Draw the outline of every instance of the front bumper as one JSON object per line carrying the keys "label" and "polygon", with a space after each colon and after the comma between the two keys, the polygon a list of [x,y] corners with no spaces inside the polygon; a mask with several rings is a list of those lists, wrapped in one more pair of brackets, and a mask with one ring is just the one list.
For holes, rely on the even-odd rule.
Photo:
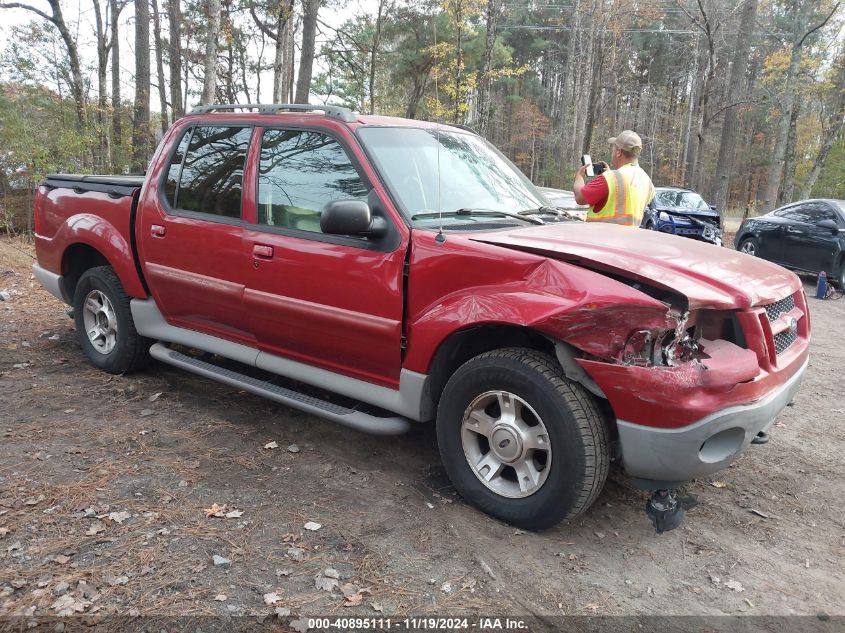
{"label": "front bumper", "polygon": [[789,380],[777,389],[756,402],[733,406],[714,413],[692,424],[678,428],[658,428],[644,426],[621,420],[617,420],[623,467],[628,475],[637,479],[654,481],[656,487],[664,487],[671,483],[679,483],[716,472],[726,467],[743,451],[760,432],[767,429],[791,400],[799,389],[808,364],[808,359]]}

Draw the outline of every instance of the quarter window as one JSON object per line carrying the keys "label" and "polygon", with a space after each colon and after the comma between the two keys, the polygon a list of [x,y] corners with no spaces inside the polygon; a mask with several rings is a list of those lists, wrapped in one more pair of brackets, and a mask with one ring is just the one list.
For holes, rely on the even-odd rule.
{"label": "quarter window", "polygon": [[[171,162],[165,186],[166,196],[172,208],[232,218],[240,218],[244,166],[252,128],[238,127],[219,127],[203,126],[194,128],[192,133],[183,138]],[[189,135],[190,139],[185,147],[185,140]]]}
{"label": "quarter window", "polygon": [[258,180],[258,224],[320,233],[320,214],[327,203],[336,200],[367,199],[368,189],[340,144],[330,136],[312,131],[267,130],[263,133]]}

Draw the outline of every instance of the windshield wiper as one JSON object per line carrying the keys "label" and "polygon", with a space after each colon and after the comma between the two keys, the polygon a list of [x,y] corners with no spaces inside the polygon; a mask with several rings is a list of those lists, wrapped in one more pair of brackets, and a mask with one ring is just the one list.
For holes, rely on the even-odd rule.
{"label": "windshield wiper", "polygon": [[535,209],[530,209],[519,212],[519,215],[525,216],[540,215],[555,215],[558,219],[565,218],[572,220],[578,220],[578,218],[574,216],[564,209],[558,207],[542,206]]}
{"label": "windshield wiper", "polygon": [[546,224],[542,219],[510,212],[490,209],[463,208],[455,211],[447,212],[425,212],[416,214],[411,217],[411,220],[423,219],[442,216],[464,216],[477,215],[491,217],[503,216],[540,225]]}

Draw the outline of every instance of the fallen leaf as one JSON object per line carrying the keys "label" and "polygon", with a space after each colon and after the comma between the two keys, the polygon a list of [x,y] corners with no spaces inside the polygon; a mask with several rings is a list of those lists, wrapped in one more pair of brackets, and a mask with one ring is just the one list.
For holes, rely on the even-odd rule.
{"label": "fallen leaf", "polygon": [[154,411],[150,409],[143,409],[140,413],[140,417],[146,417],[150,416],[154,414]]}
{"label": "fallen leaf", "polygon": [[265,450],[266,449],[273,449],[278,448],[278,443],[275,441],[271,441],[264,445]]}
{"label": "fallen leaf", "polygon": [[327,568],[315,576],[315,588],[323,590],[332,593],[339,585],[339,575],[337,571],[331,568]]}
{"label": "fallen leaf", "polygon": [[724,586],[729,588],[737,592],[743,592],[744,588],[740,582],[733,580],[731,580],[724,583]]}
{"label": "fallen leaf", "polygon": [[281,597],[275,592],[270,592],[272,593],[267,593],[263,595],[264,603],[267,605],[273,605],[280,601]]}
{"label": "fallen leaf", "polygon": [[244,511],[238,510],[233,510],[231,511],[230,511],[225,514],[225,518],[237,518],[241,517],[244,513]]}
{"label": "fallen leaf", "polygon": [[127,511],[121,511],[117,512],[110,512],[107,516],[107,518],[119,524],[131,517],[131,514]]}
{"label": "fallen leaf", "polygon": [[277,607],[275,610],[275,615],[280,618],[290,616],[291,612],[292,611],[288,608],[284,607]]}
{"label": "fallen leaf", "polygon": [[70,558],[72,557],[61,554],[57,555],[55,555],[52,560],[56,563],[62,565],[66,564],[72,559]]}
{"label": "fallen leaf", "polygon": [[360,606],[363,601],[363,595],[359,593],[353,594],[355,595],[345,597],[345,600],[343,606],[346,607]]}
{"label": "fallen leaf", "polygon": [[9,528],[4,527],[0,527],[0,538],[4,538],[10,531]]}
{"label": "fallen leaf", "polygon": [[31,497],[27,498],[24,502],[25,505],[36,505],[41,502],[45,500],[46,497],[42,494],[37,497]]}
{"label": "fallen leaf", "polygon": [[305,523],[303,527],[307,530],[311,531],[315,531],[319,530],[322,526],[320,523],[312,522],[314,521],[310,521],[306,523]]}
{"label": "fallen leaf", "polygon": [[112,587],[129,584],[129,577],[125,575],[120,576],[116,576],[110,573],[106,573],[103,578],[108,585]]}
{"label": "fallen leaf", "polygon": [[162,392],[157,392],[155,393],[148,398],[149,402],[154,402],[162,396]]}
{"label": "fallen leaf", "polygon": [[721,581],[719,577],[712,574],[708,575],[712,584],[718,585],[722,582]]}
{"label": "fallen leaf", "polygon": [[218,505],[215,501],[210,508],[203,509],[207,518],[214,517],[222,518],[227,511],[227,507],[225,504],[222,506]]}
{"label": "fallen leaf", "polygon": [[709,483],[711,486],[717,488],[725,488],[727,484],[723,482],[719,481],[714,481]]}
{"label": "fallen leaf", "polygon": [[106,531],[106,527],[101,521],[93,522],[85,534],[88,536],[94,536],[99,533]]}
{"label": "fallen leaf", "polygon": [[218,601],[222,602],[227,600],[227,595],[223,594],[219,594],[214,597],[214,601]]}
{"label": "fallen leaf", "polygon": [[378,612],[383,612],[383,607],[380,603],[376,602],[371,602],[370,605],[373,609],[374,610]]}
{"label": "fallen leaf", "polygon": [[352,583],[346,583],[340,587],[341,592],[345,597],[349,597],[358,594],[358,587]]}
{"label": "fallen leaf", "polygon": [[289,626],[298,633],[306,633],[309,628],[309,620],[306,618],[302,618],[297,620],[290,620]]}

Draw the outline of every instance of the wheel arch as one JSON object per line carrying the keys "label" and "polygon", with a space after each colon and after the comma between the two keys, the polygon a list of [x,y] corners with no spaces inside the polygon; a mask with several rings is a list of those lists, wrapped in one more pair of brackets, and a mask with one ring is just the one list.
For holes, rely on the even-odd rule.
{"label": "wheel arch", "polygon": [[429,387],[432,400],[436,406],[449,379],[459,367],[472,358],[486,352],[501,348],[522,347],[544,352],[555,358],[555,346],[549,338],[533,328],[504,323],[488,323],[465,327],[452,333],[442,341],[433,355],[429,368]]}

